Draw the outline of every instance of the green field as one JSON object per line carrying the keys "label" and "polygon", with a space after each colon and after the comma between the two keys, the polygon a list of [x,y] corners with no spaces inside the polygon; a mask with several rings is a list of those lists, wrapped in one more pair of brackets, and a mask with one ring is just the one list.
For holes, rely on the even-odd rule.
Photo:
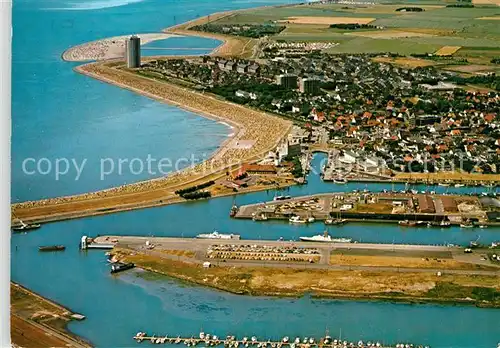
{"label": "green field", "polygon": [[[375,18],[371,25],[383,27],[382,29],[368,30],[350,30],[332,29],[326,24],[286,24],[287,28],[272,39],[291,41],[327,41],[340,44],[328,51],[345,53],[390,52],[403,54],[420,53],[432,53],[444,46],[462,46],[455,55],[477,57],[500,57],[500,20],[483,20],[477,18],[500,16],[500,6],[478,6],[471,8],[447,8],[446,5],[456,3],[452,1],[425,0],[416,2],[412,1],[385,2],[375,5],[315,4],[285,6],[273,8],[261,8],[242,11],[217,21],[218,24],[256,24],[273,23],[297,16]],[[426,11],[420,12],[396,12],[397,8],[406,6],[421,7]],[[404,33],[400,34],[408,37],[390,37],[395,31]],[[365,34],[371,37],[360,36]]]}

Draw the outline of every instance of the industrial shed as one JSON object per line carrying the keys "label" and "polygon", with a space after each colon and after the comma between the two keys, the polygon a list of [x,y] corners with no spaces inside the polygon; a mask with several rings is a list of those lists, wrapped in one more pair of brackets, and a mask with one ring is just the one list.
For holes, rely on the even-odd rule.
{"label": "industrial shed", "polygon": [[458,207],[456,202],[454,198],[446,196],[444,196],[440,198],[445,212],[458,212]]}
{"label": "industrial shed", "polygon": [[417,198],[419,207],[419,211],[422,213],[435,213],[435,208],[434,203],[432,199],[429,195],[418,195]]}

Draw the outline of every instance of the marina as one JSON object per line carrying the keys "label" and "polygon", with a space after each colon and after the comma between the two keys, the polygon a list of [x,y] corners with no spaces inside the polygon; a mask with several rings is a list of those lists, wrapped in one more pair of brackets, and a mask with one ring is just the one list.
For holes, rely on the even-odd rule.
{"label": "marina", "polygon": [[366,341],[360,340],[356,342],[349,341],[341,338],[333,338],[327,335],[319,339],[312,337],[298,337],[292,338],[288,336],[284,336],[281,340],[266,339],[262,340],[255,336],[239,338],[229,335],[224,339],[217,336],[202,332],[199,333],[198,337],[193,336],[189,338],[179,336],[169,337],[168,335],[164,336],[150,335],[144,332],[139,332],[132,338],[139,343],[144,342],[149,342],[153,344],[183,344],[189,347],[193,347],[201,344],[214,347],[223,346],[227,348],[249,347],[266,348],[326,348],[369,348],[373,347],[380,348],[430,348],[428,346],[405,343],[386,344],[381,341]]}
{"label": "marina", "polygon": [[406,227],[424,226],[429,227],[446,228],[453,225],[465,228],[485,227],[499,223],[496,217],[500,218],[500,201],[494,197],[486,197],[475,195],[441,195],[415,191],[401,192],[375,192],[354,190],[350,192],[340,192],[291,197],[283,201],[270,201],[239,206],[236,212],[229,215],[237,219],[252,219],[256,221],[279,220],[287,220],[292,224],[309,224],[320,220],[326,225],[342,225],[348,222],[368,222],[397,223],[401,226]]}

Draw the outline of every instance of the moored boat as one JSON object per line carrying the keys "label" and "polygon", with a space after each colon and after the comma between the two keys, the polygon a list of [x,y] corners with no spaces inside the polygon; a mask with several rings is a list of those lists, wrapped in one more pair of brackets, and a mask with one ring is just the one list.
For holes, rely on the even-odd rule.
{"label": "moored boat", "polygon": [[111,273],[116,273],[121,272],[126,270],[131,269],[135,267],[135,264],[133,263],[128,263],[116,262],[111,265]]}
{"label": "moored boat", "polygon": [[339,184],[347,184],[348,180],[347,182],[347,179],[339,177],[338,178],[334,178],[333,181],[334,183]]}
{"label": "moored boat", "polygon": [[399,225],[405,227],[413,227],[417,225],[418,224],[414,221],[406,220],[402,220],[398,222]]}
{"label": "moored boat", "polygon": [[303,219],[299,216],[293,216],[289,218],[289,222],[291,223],[295,223],[299,224],[298,223],[302,224],[303,223],[307,223],[307,220]]}
{"label": "moored boat", "polygon": [[279,201],[284,200],[291,199],[291,196],[287,195],[285,196],[275,196],[273,200],[275,201]]}
{"label": "moored boat", "polygon": [[12,230],[16,232],[21,232],[29,230],[37,229],[41,227],[41,225],[36,223],[28,224],[25,223],[21,220],[19,220],[20,224],[19,226],[12,227]]}
{"label": "moored boat", "polygon": [[341,225],[347,223],[347,220],[345,219],[327,219],[324,221],[325,225]]}
{"label": "moored boat", "polygon": [[59,251],[63,251],[65,250],[65,246],[63,245],[53,245],[51,246],[40,246],[39,249],[40,252]]}
{"label": "moored boat", "polygon": [[239,208],[235,205],[234,204],[231,208],[230,213],[229,212],[230,217],[232,217],[236,216],[237,213]]}

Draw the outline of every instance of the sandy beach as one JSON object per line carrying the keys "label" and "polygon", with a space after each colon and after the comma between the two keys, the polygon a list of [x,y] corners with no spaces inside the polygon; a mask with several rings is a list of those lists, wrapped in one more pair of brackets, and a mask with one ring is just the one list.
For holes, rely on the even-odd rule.
{"label": "sandy beach", "polygon": [[[102,62],[88,64],[75,68],[78,72],[117,86],[128,89],[143,95],[190,111],[205,117],[225,123],[233,127],[233,136],[227,139],[208,160],[195,166],[172,174],[167,177],[154,179],[94,192],[77,195],[25,202],[11,205],[16,216],[27,220],[37,217],[70,213],[91,215],[98,209],[116,208],[120,206],[141,207],[150,202],[166,204],[171,200],[176,202],[174,192],[178,188],[225,175],[226,169],[244,162],[259,159],[277,146],[290,130],[292,126],[291,122],[266,113],[246,108],[242,106],[171,84],[150,79],[113,67],[117,62]],[[240,142],[253,144],[250,146],[240,146]]]}
{"label": "sandy beach", "polygon": [[[89,42],[69,48],[62,55],[63,61],[84,62],[98,60],[104,60],[120,58],[124,57],[125,47],[125,39],[132,35],[122,35]],[[167,39],[175,35],[172,34],[160,33],[148,33],[146,34],[137,34],[141,40],[141,45],[147,44],[147,43],[159,40]]]}

